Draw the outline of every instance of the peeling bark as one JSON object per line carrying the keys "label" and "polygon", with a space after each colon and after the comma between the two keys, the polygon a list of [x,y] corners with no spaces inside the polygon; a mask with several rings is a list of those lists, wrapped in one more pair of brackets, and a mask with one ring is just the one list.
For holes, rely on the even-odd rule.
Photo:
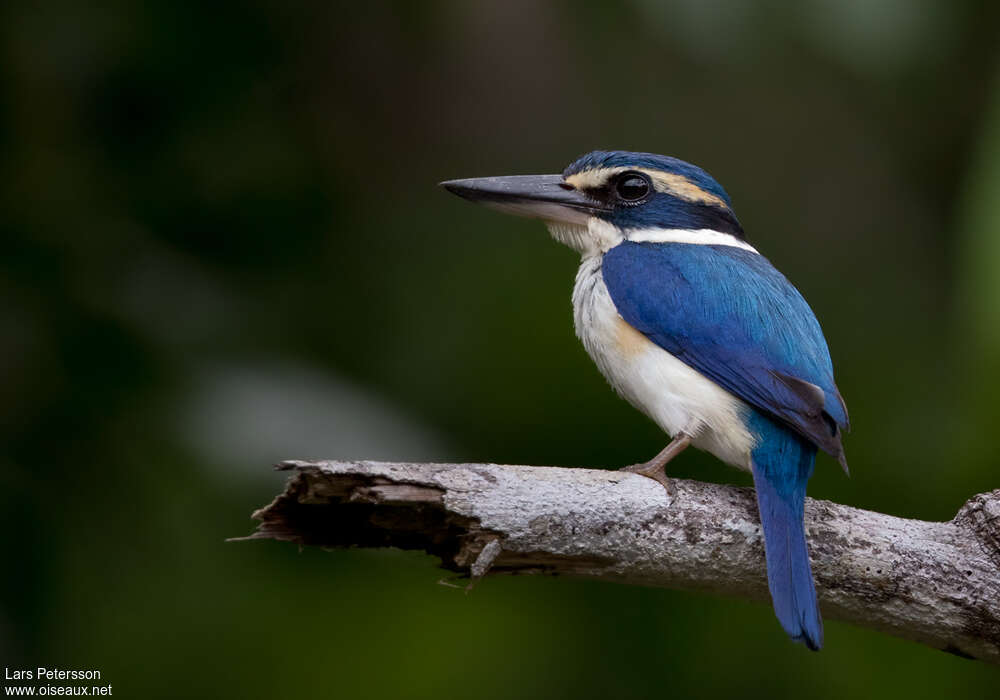
{"label": "peeling bark", "polygon": [[[256,532],[244,539],[270,538],[326,547],[394,547],[424,550],[440,558],[443,567],[478,578],[489,573],[541,573],[573,575],[632,584],[712,592],[761,600],[768,600],[762,540],[754,493],[749,489],[672,478],[669,498],[660,484],[633,474],[603,470],[476,464],[431,464],[288,461],[278,467],[293,472],[284,492],[253,516],[261,521]],[[806,501],[806,531],[823,616],[875,629],[960,655],[1000,665],[1000,489],[971,498],[950,523],[909,520],[812,499]]]}

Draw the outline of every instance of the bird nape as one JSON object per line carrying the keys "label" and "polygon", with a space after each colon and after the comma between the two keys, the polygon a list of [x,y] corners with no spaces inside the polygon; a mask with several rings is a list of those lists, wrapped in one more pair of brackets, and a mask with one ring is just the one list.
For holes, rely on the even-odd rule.
{"label": "bird nape", "polygon": [[840,460],[846,471],[841,432],[849,427],[846,406],[836,386],[829,351],[817,319],[799,292],[746,239],[727,193],[706,171],[673,157],[625,151],[593,151],[576,160],[559,175],[492,177],[447,181],[441,185],[461,197],[511,213],[545,220],[554,238],[578,251],[582,258],[572,297],[576,334],[609,383],[636,408],[651,417],[673,440],[649,462],[623,468],[653,478],[669,488],[664,466],[690,444],[753,474],[764,538],[768,580],[776,617],[790,637],[817,651],[823,644],[823,630],[808,554],[803,521],[805,492],[819,448]]}

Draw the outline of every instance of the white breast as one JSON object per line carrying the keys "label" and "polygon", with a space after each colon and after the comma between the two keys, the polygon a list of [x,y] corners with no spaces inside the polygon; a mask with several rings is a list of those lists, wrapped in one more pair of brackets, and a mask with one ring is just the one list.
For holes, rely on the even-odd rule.
{"label": "white breast", "polygon": [[749,455],[755,439],[746,429],[744,417],[749,408],[744,402],[649,340],[626,322],[618,313],[603,280],[601,269],[602,254],[585,256],[578,272],[573,294],[575,329],[588,353],[617,392],[634,406],[651,418],[671,436],[682,430],[693,435],[693,444],[738,467],[749,469]]}

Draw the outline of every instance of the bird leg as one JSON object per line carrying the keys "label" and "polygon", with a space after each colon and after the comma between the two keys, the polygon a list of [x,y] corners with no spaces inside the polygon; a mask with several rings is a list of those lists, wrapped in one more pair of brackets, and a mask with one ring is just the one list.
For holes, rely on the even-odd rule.
{"label": "bird leg", "polygon": [[664,466],[691,444],[691,436],[684,432],[678,432],[667,446],[653,458],[647,462],[623,467],[619,470],[638,474],[652,479],[660,483],[670,494],[670,488]]}

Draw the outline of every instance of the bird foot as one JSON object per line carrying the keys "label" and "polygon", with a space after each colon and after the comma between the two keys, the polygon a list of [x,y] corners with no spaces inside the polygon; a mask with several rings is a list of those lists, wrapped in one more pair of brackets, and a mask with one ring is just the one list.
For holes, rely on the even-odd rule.
{"label": "bird foot", "polygon": [[667,476],[663,464],[656,463],[655,459],[647,462],[630,465],[620,468],[619,471],[623,471],[638,474],[646,477],[658,482],[663,486],[667,493],[668,497],[672,495],[668,477]]}
{"label": "bird foot", "polygon": [[669,444],[658,454],[647,462],[623,467],[619,470],[638,474],[654,480],[661,484],[667,492],[668,497],[672,496],[672,492],[664,466],[691,444],[691,436],[685,432],[679,432]]}

